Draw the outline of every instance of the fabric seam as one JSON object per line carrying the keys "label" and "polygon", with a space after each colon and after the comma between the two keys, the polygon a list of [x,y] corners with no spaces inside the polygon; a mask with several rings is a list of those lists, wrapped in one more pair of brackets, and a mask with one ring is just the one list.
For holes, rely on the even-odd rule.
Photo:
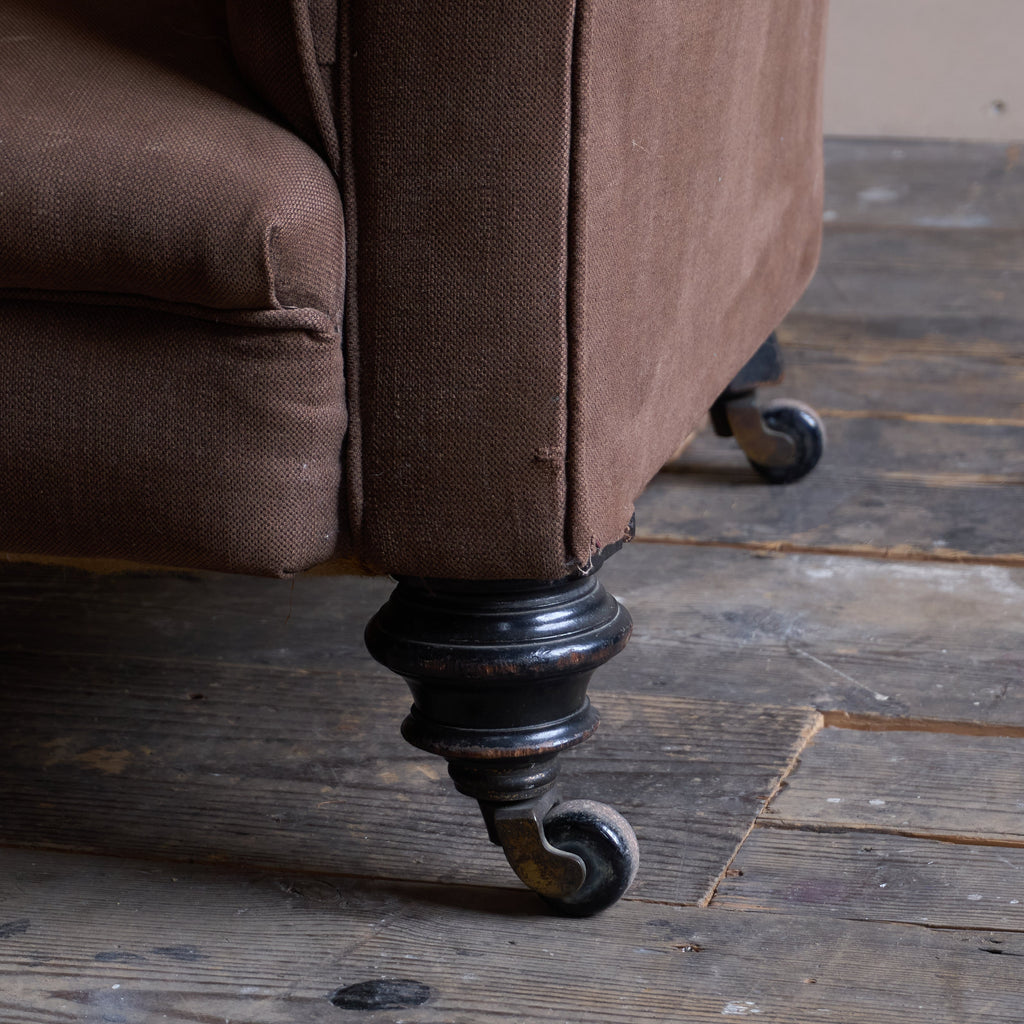
{"label": "fabric seam", "polygon": [[573,26],[570,53],[569,150],[566,253],[567,265],[566,296],[566,433],[564,536],[567,564],[583,569],[588,568],[594,549],[593,538],[587,538],[587,555],[581,558],[582,546],[573,510],[577,507],[581,484],[578,454],[580,447],[579,387],[578,374],[581,356],[585,293],[585,199],[582,177],[582,137],[586,127],[583,109],[583,51],[587,13],[585,0],[575,0],[572,12]]}
{"label": "fabric seam", "polygon": [[341,336],[346,383],[347,427],[340,458],[344,471],[342,475],[343,485],[338,497],[339,521],[347,524],[350,545],[357,558],[363,558],[363,510],[365,503],[363,488],[364,443],[361,418],[358,304],[357,297],[358,273],[358,230],[352,101],[354,87],[352,59],[353,5],[346,5],[343,16],[339,14],[337,25],[338,146],[339,154],[337,173],[340,188],[345,229],[345,251],[346,265]]}

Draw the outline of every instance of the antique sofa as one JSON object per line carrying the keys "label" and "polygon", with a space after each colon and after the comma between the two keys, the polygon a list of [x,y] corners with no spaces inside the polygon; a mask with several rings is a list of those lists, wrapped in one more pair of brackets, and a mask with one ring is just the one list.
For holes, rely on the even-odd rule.
{"label": "antique sofa", "polygon": [[638,854],[630,826],[609,807],[556,799],[557,753],[590,736],[598,720],[585,695],[591,672],[627,642],[630,616],[600,585],[595,570],[630,535],[634,499],[710,409],[718,433],[735,434],[762,475],[777,483],[806,473],[822,449],[814,413],[797,406],[757,407],[754,388],[778,376],[775,345],[761,346],[799,296],[816,264],[821,224],[820,85],[824,0],[161,0],[8,0],[0,9],[0,544],[6,558],[57,560],[100,567],[161,566],[280,576],[312,571],[392,574],[398,588],[366,629],[370,652],[409,681],[415,704],[403,730],[410,742],[447,758],[457,787],[480,802],[488,829],[522,879],[564,913],[587,914],[613,903],[630,883]]}

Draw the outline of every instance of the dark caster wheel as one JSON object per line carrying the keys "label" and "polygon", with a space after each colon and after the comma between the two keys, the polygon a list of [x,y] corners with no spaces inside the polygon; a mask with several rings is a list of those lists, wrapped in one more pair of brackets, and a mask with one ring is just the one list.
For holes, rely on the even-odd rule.
{"label": "dark caster wheel", "polygon": [[586,873],[582,886],[567,896],[543,896],[550,906],[561,915],[579,917],[590,916],[611,906],[626,892],[635,877],[639,860],[639,850],[635,834],[626,819],[609,807],[592,801],[569,801],[555,806],[544,819],[545,838],[556,849],[576,855],[584,862]]}
{"label": "dark caster wheel", "polygon": [[770,484],[787,484],[801,479],[813,470],[823,454],[825,443],[825,432],[824,425],[816,412],[808,406],[794,401],[776,400],[766,404],[761,410],[762,423],[767,430],[784,435],[792,441],[792,452],[785,461],[773,460],[773,464],[762,463],[748,453],[748,460],[754,469]]}

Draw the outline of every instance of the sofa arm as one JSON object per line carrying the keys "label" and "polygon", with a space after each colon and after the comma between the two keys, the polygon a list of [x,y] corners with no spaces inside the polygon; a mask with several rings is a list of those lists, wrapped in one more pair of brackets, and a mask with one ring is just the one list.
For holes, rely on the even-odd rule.
{"label": "sofa arm", "polygon": [[340,158],[337,124],[339,109],[337,89],[339,39],[339,0],[226,0],[226,12],[231,46],[238,65],[250,83],[276,110],[294,131],[323,155],[335,172],[339,172]]}
{"label": "sofa arm", "polygon": [[412,575],[552,578],[624,535],[636,496],[799,295],[815,265],[821,223],[820,79],[825,0],[493,0],[353,0],[338,19],[334,0],[276,0],[277,14],[255,18],[242,0],[229,0],[241,60],[272,102],[326,155],[341,181],[350,223],[348,361],[351,436],[347,456],[350,520],[361,556],[376,568]]}

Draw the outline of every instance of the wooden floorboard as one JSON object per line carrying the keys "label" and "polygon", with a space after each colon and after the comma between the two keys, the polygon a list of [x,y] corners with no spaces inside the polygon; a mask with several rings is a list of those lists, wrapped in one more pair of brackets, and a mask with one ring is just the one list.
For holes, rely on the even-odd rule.
{"label": "wooden floorboard", "polygon": [[[773,555],[767,552],[634,543],[601,570],[609,588],[630,607],[636,628],[628,649],[594,676],[594,694],[662,693],[678,698],[792,706],[920,719],[1024,725],[1024,647],[1020,640],[1020,610],[1024,595],[1024,570],[984,565],[949,565],[821,555]],[[222,576],[93,577],[52,567],[6,566],[0,573],[0,659],[31,681],[30,659],[43,658],[41,673],[69,693],[107,684],[110,661],[164,693],[170,688],[181,701],[207,691],[211,679],[243,681],[249,671],[323,685],[322,675],[336,679],[339,703],[348,688],[394,695],[395,707],[379,738],[403,751],[394,729],[407,701],[403,684],[371,660],[361,643],[361,626],[386,597],[391,585],[385,580],[306,578],[293,583]]]}
{"label": "wooden floorboard", "polygon": [[[711,906],[715,909],[773,914],[823,914],[832,919],[897,922],[933,927],[1024,932],[1024,848],[956,843],[860,830],[843,831],[793,830],[759,827],[752,833],[719,886]],[[994,954],[1005,942],[1001,937],[994,940]]]}
{"label": "wooden floorboard", "polygon": [[[23,851],[0,851],[0,951],[0,1016],[10,1024],[41,1024],[134,1022],[286,1024],[346,1021],[476,1024],[481,1021],[580,1022],[718,1021],[740,1016],[789,1024],[834,1019],[852,1023],[1021,1022],[1019,955],[1024,954],[1024,935],[1002,931],[950,930],[833,920],[818,913],[802,916],[703,911],[632,901],[583,925],[552,919],[510,892],[495,900],[471,888],[340,881],[279,873],[242,876],[204,868]],[[389,1009],[373,1010],[374,1000],[392,1003]]]}
{"label": "wooden floorboard", "polygon": [[637,505],[639,537],[646,540],[759,545],[785,544],[804,550],[872,552],[878,557],[895,547],[902,557],[950,561],[971,561],[1024,567],[1024,426],[963,423],[924,423],[881,417],[826,419],[830,456],[811,476],[795,484],[766,491],[737,448],[706,433],[651,483]]}
{"label": "wooden floorboard", "polygon": [[974,322],[990,319],[1020,320],[1024,314],[1024,270],[1018,232],[994,231],[895,229],[884,231],[834,225],[827,236],[818,273],[796,307],[799,314],[826,314],[836,319],[891,320],[900,317],[926,317],[938,325],[945,319],[969,317]]}
{"label": "wooden floorboard", "polygon": [[744,551],[636,543],[602,570],[610,587],[631,608],[636,628],[629,649],[599,673],[594,686],[664,691],[680,695],[779,705],[811,705],[819,709],[900,718],[1024,725],[1024,646],[1021,642],[1021,608],[1024,603],[1024,570],[989,566],[953,566],[819,555],[765,555]]}
{"label": "wooden floorboard", "polygon": [[626,812],[641,838],[641,869],[635,887],[618,906],[587,922],[551,919],[487,843],[474,806],[452,792],[441,762],[406,747],[396,731],[409,699],[402,683],[368,658],[360,632],[392,585],[376,579],[255,580],[206,574],[94,576],[50,566],[0,565],[0,1023],[5,1024],[207,1024],[571,1022],[841,1021],[845,1024],[1024,1024],[1024,628],[1024,151],[1018,146],[832,139],[826,147],[826,235],[819,274],[779,332],[789,362],[784,394],[820,409],[831,439],[824,462],[810,478],[786,489],[762,486],[733,444],[703,433],[654,482],[637,507],[640,537],[601,571],[636,620],[631,646],[596,674],[592,691],[604,721],[598,737],[565,759],[565,795],[604,799]]}
{"label": "wooden floorboard", "polygon": [[0,651],[56,653],[87,659],[96,656],[139,659],[169,666],[276,667],[297,673],[342,669],[366,674],[390,685],[395,678],[373,661],[362,642],[362,629],[394,587],[388,579],[353,577],[303,577],[293,580],[262,579],[213,573],[177,573],[96,575],[69,568],[0,562],[2,613],[0,617]]}
{"label": "wooden floorboard", "polygon": [[861,316],[845,318],[794,312],[779,331],[788,361],[785,383],[778,391],[804,397],[830,422],[849,417],[894,419],[922,423],[967,423],[975,425],[1014,426],[1024,425],[1024,348],[1020,321],[955,324],[949,321],[909,322],[905,319],[865,321]]}
{"label": "wooden floorboard", "polygon": [[[368,877],[518,886],[498,850],[487,844],[476,806],[453,791],[442,760],[414,750],[401,739],[397,728],[411,701],[398,679],[376,682],[357,673],[193,664],[123,658],[33,654],[8,654],[6,682],[0,694],[0,790],[0,828],[5,842],[68,850],[276,867],[300,863],[304,870]],[[620,694],[604,689],[599,702],[603,724],[597,738],[565,758],[563,789],[567,798],[600,796],[629,815],[645,849],[635,893],[653,899],[694,904],[702,902],[820,719],[811,709],[767,707],[673,697],[663,693]]]}
{"label": "wooden floorboard", "polygon": [[776,826],[875,829],[922,836],[952,837],[960,841],[982,841],[1024,848],[1024,736],[964,736],[932,731],[897,731],[875,732],[829,728],[819,731],[802,753],[800,766],[765,814]]}
{"label": "wooden floorboard", "polygon": [[825,146],[826,162],[825,220],[829,231],[851,225],[886,225],[902,229],[912,227],[942,230],[951,228],[972,229],[991,228],[1010,231],[1024,231],[1024,152],[1019,144],[985,144],[906,140],[828,139]]}
{"label": "wooden floorboard", "polygon": [[[719,1022],[736,1017],[794,1024],[833,1019],[856,1024],[932,1024],[937,1020],[1019,1022],[1023,1019],[1019,954],[1024,953],[1024,936],[828,920],[820,914],[808,917],[718,913],[628,903],[613,925],[610,917],[594,925],[589,934],[547,923],[524,926],[512,918],[459,920],[456,949],[444,949],[435,941],[437,913],[397,921],[349,958],[354,977],[401,975],[422,980],[437,996],[414,1017],[382,1014],[380,1022],[407,1019],[437,1024],[480,1020],[633,1024],[649,1021]],[[989,955],[989,937],[1002,941],[1002,956]],[[499,967],[494,954],[499,948],[511,953]]]}

